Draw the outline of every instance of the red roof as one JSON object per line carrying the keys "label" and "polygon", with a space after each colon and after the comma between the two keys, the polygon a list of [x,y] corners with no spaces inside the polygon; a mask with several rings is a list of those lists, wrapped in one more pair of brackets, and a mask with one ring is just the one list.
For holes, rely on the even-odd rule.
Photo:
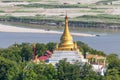
{"label": "red roof", "polygon": [[45,52],[49,55],[53,54],[48,50]]}
{"label": "red roof", "polygon": [[52,54],[48,49],[44,54],[44,55],[39,57],[38,59],[44,61],[46,61]]}
{"label": "red roof", "polygon": [[44,61],[48,59],[48,56],[42,56],[38,58],[40,59],[38,60],[43,60]]}

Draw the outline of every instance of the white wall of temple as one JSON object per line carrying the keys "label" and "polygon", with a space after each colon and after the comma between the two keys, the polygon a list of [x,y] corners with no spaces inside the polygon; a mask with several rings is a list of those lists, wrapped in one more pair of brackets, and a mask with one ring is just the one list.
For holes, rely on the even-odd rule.
{"label": "white wall of temple", "polygon": [[88,62],[88,60],[83,58],[83,57],[80,56],[79,52],[75,51],[54,51],[52,55],[49,59],[49,62],[52,63],[58,63],[60,59],[61,60],[66,58],[68,62],[72,63],[73,62],[77,61],[82,62]]}

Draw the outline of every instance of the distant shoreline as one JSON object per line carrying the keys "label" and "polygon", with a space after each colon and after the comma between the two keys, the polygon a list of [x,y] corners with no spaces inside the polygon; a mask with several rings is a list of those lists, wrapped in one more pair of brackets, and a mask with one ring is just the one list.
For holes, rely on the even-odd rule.
{"label": "distant shoreline", "polygon": [[[2,24],[0,24],[0,32],[11,32],[24,33],[43,33],[56,34],[61,34],[63,33],[59,31],[47,30],[43,29],[39,29],[25,28],[19,27],[6,25]],[[71,32],[72,35],[77,36],[91,37],[95,37],[96,35],[91,34],[79,33],[73,33]]]}

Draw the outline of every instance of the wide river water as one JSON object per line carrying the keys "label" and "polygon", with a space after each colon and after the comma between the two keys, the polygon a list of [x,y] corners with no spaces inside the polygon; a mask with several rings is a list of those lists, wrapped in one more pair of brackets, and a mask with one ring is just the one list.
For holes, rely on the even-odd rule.
{"label": "wide river water", "polygon": [[[95,34],[99,34],[101,36],[91,37],[87,37],[77,36],[73,36],[74,41],[81,41],[87,44],[89,44],[87,45],[97,50],[103,51],[107,54],[113,53],[117,53],[120,57],[120,31],[116,30],[112,30],[108,31],[110,30],[96,29],[82,28],[80,29],[79,27],[80,30],[74,28],[73,31],[85,33]],[[62,35],[58,34],[53,34],[41,33],[43,34],[39,33],[16,33],[4,32],[0,32],[0,48],[5,48],[15,43],[21,43],[23,42],[32,43],[36,42],[41,43],[56,42],[60,42],[60,36]],[[26,26],[22,26],[20,27],[24,27]],[[72,28],[71,31],[72,33]]]}

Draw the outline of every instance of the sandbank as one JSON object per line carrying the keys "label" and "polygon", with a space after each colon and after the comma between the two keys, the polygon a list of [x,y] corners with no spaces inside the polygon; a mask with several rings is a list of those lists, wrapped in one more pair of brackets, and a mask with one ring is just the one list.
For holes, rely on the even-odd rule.
{"label": "sandbank", "polygon": [[[13,26],[8,25],[0,24],[0,32],[11,32],[24,33],[42,33],[55,34],[62,34],[63,32],[51,30],[39,29],[26,28]],[[77,36],[91,37],[93,37],[97,35],[83,33],[75,33],[71,32],[72,35]]]}

